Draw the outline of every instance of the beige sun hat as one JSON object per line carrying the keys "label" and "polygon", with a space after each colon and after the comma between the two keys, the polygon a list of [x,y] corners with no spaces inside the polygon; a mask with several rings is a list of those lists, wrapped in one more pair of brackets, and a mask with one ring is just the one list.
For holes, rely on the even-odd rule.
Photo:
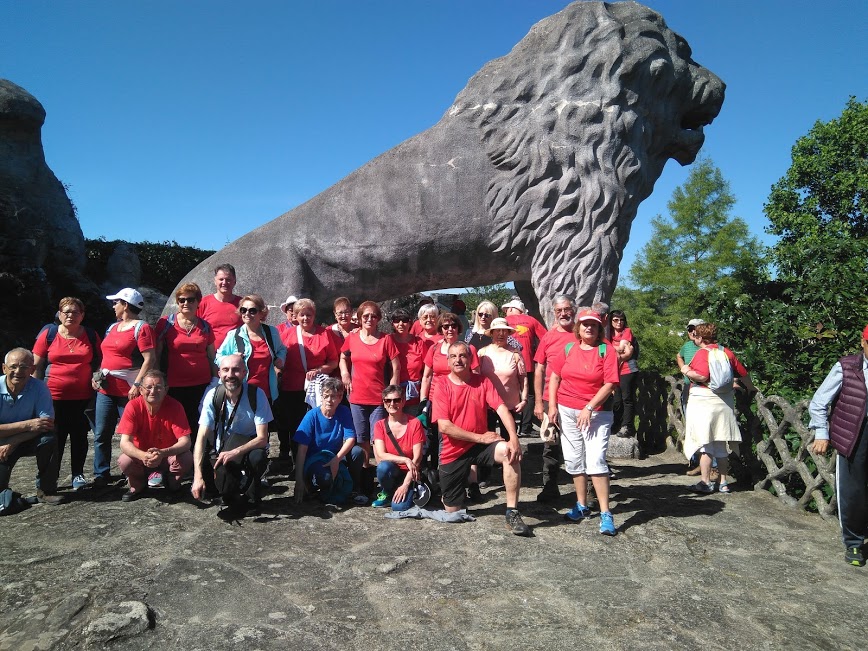
{"label": "beige sun hat", "polygon": [[485,332],[486,335],[490,337],[493,330],[506,330],[510,332],[515,332],[515,328],[512,327],[508,324],[506,319],[501,317],[494,318],[489,328]]}

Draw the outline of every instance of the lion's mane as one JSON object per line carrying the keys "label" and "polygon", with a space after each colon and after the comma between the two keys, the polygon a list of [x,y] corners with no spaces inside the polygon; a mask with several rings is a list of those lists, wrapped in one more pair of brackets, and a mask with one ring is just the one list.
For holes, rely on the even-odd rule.
{"label": "lion's mane", "polygon": [[[507,254],[516,266],[530,266],[533,272],[531,281],[538,297],[550,297],[555,291],[575,296],[586,304],[610,294],[617,280],[618,264],[640,201],[648,196],[668,156],[661,156],[661,144],[654,142],[657,127],[647,116],[654,109],[643,105],[637,85],[646,84],[653,103],[674,90],[674,82],[663,73],[679,38],[666,28],[660,15],[634,3],[577,3],[564,10],[574,12],[568,21],[543,20],[504,58],[490,62],[467,85],[448,112],[471,120],[481,131],[481,141],[496,172],[485,197],[492,220],[492,250]],[[582,286],[581,278],[598,280],[594,287]]]}

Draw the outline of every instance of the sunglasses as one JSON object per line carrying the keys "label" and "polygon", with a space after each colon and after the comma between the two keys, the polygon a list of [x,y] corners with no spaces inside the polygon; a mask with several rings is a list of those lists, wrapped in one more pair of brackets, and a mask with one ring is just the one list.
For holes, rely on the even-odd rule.
{"label": "sunglasses", "polygon": [[398,397],[400,398],[384,398],[383,400],[384,404],[397,404],[402,402],[403,398]]}
{"label": "sunglasses", "polygon": [[197,302],[199,300],[195,297],[180,297],[176,299],[178,304],[182,304],[191,303]]}
{"label": "sunglasses", "polygon": [[453,323],[446,323],[442,324],[441,329],[445,330],[450,329],[457,329],[457,324]]}
{"label": "sunglasses", "polygon": [[477,317],[484,318],[493,318],[494,315],[488,313],[480,312],[476,314],[479,316]]}
{"label": "sunglasses", "polygon": [[377,315],[372,313],[365,313],[367,314],[363,314],[361,318],[366,321],[369,320],[378,320],[381,318]]}
{"label": "sunglasses", "polygon": [[393,323],[408,323],[410,322],[410,318],[408,317],[393,317],[392,320]]}
{"label": "sunglasses", "polygon": [[253,307],[249,308],[245,307],[240,307],[238,312],[242,315],[246,314],[250,316],[255,316],[259,311],[259,307]]}

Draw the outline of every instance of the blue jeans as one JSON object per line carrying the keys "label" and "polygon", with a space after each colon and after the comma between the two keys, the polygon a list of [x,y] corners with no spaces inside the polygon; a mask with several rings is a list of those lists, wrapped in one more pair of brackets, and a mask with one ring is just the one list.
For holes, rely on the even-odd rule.
{"label": "blue jeans", "polygon": [[110,475],[112,440],[118,420],[129,399],[125,396],[110,396],[100,392],[96,394],[94,433],[94,456],[93,460],[94,476],[101,476],[108,479]]}
{"label": "blue jeans", "polygon": [[[377,478],[384,492],[392,497],[399,484],[403,482],[406,472],[400,469],[396,463],[389,461],[382,461],[377,464]],[[405,511],[412,506],[412,492],[408,491],[405,499],[401,502],[397,502],[393,499],[391,503],[391,507],[393,511]]]}
{"label": "blue jeans", "polygon": [[48,493],[56,492],[59,464],[57,457],[57,444],[54,432],[46,432],[17,445],[10,453],[5,461],[0,462],[0,491],[8,487],[12,469],[18,460],[24,456],[35,456],[37,464],[36,488]]}

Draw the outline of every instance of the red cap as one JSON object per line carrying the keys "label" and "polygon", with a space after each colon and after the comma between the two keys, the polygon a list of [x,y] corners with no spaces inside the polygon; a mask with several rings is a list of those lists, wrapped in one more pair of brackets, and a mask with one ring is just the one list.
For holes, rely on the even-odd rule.
{"label": "red cap", "polygon": [[868,340],[868,326],[867,324],[865,328],[863,331],[863,339],[864,339]]}
{"label": "red cap", "polygon": [[588,320],[592,320],[602,325],[602,319],[600,315],[596,312],[589,309],[581,311],[577,316],[575,320],[579,322]]}

